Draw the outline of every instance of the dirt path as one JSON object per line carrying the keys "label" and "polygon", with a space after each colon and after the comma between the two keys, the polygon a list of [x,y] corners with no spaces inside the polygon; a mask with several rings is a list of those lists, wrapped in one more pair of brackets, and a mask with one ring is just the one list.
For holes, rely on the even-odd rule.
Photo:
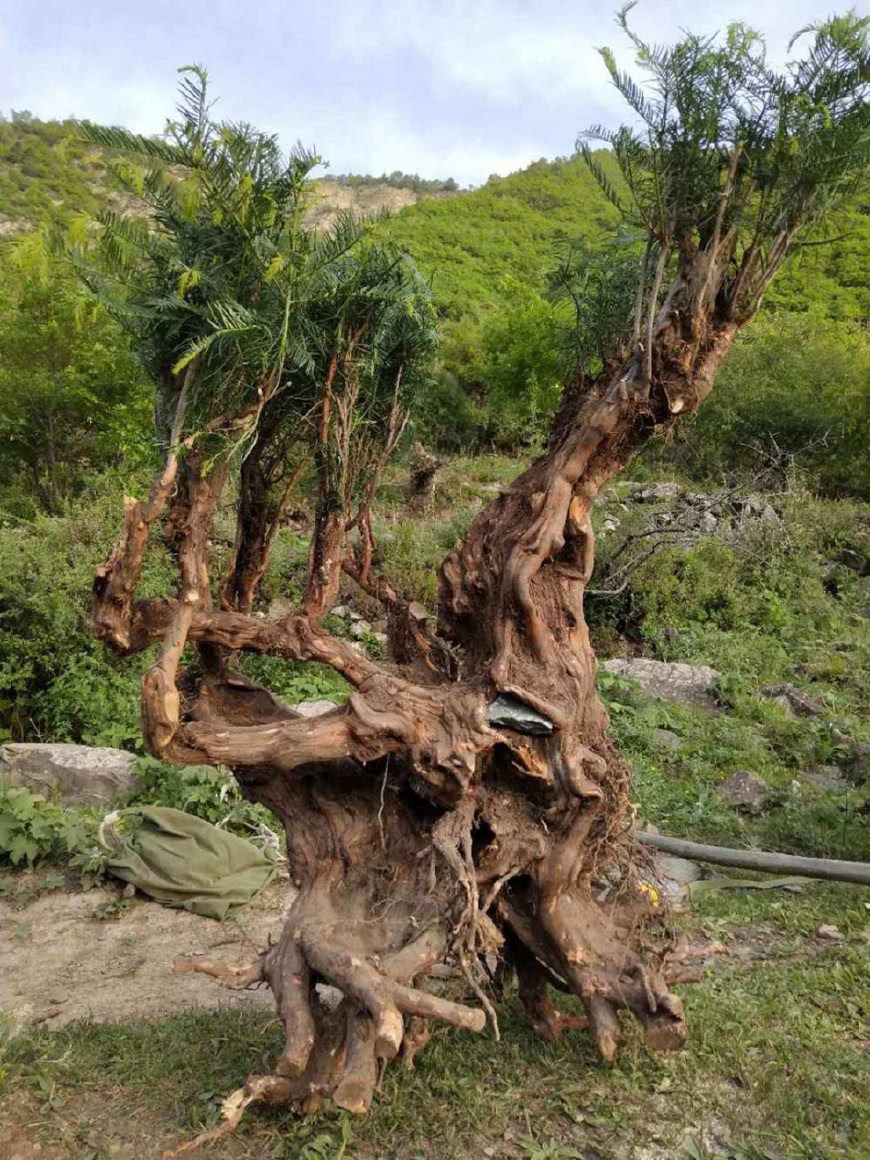
{"label": "dirt path", "polygon": [[148,1018],[190,1007],[220,1008],[248,1004],[268,1005],[273,1001],[269,990],[232,991],[201,975],[173,975],[173,961],[180,956],[201,953],[233,963],[249,959],[279,933],[283,914],[292,899],[292,887],[285,881],[272,884],[234,917],[221,923],[139,898],[126,900],[114,917],[98,919],[94,911],[118,900],[117,892],[100,888],[80,893],[52,892],[17,910],[0,901],[0,1011],[27,1013],[29,1021],[58,1026],[81,1018],[100,1022]]}

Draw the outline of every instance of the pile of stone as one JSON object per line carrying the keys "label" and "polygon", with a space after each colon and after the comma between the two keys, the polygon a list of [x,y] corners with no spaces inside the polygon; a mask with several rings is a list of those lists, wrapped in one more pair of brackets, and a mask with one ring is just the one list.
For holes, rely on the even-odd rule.
{"label": "pile of stone", "polygon": [[337,605],[331,610],[331,614],[338,617],[346,623],[350,634],[353,638],[359,640],[370,637],[385,645],[388,639],[385,630],[385,622],[370,622],[357,610],[349,605]]}
{"label": "pile of stone", "polygon": [[650,484],[634,484],[616,508],[609,507],[601,524],[604,534],[617,530],[623,522],[620,512],[629,513],[639,505],[648,506],[649,512],[644,522],[651,528],[659,529],[673,542],[688,544],[695,542],[699,537],[716,533],[740,531],[752,522],[775,524],[781,520],[774,506],[765,496],[756,494],[739,495],[734,491],[725,489],[709,493],[692,492],[675,482],[664,481]]}

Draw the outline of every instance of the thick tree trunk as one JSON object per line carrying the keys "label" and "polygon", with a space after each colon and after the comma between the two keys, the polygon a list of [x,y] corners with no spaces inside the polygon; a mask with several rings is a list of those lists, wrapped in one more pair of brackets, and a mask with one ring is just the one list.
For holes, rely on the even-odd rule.
{"label": "thick tree trunk", "polygon": [[224,608],[250,614],[256,590],[265,572],[268,560],[268,541],[271,516],[267,483],[259,456],[253,451],[241,465],[236,536],[230,563],[220,589],[220,601]]}
{"label": "thick tree trunk", "polygon": [[[620,1038],[619,1010],[632,1011],[652,1048],[677,1049],[686,1035],[680,1001],[667,990],[665,947],[656,952],[648,894],[638,888],[647,860],[631,835],[630,770],[607,736],[608,717],[595,691],[596,666],[582,604],[595,557],[590,508],[599,488],[672,415],[696,407],[708,390],[737,328],[724,324],[701,340],[681,329],[672,291],[670,311],[659,315],[653,363],[640,351],[581,395],[567,397],[553,427],[550,449],[481,515],[441,566],[438,647],[451,663],[434,664],[433,637],[420,627],[416,657],[428,661],[425,681],[412,666],[384,669],[317,625],[336,596],[340,567],[397,605],[404,604],[392,586],[368,574],[367,561],[343,559],[346,517],[321,505],[316,518],[303,611],[276,624],[208,606],[204,538],[197,529],[208,524],[221,481],[203,479],[189,489],[179,600],[133,602],[127,586],[137,578],[125,544],[138,551],[154,511],[130,512],[124,543],[100,572],[94,596],[98,632],[126,651],[162,638],[164,649],[143,683],[143,715],[151,748],[172,760],[229,764],[249,797],[269,806],[284,823],[291,876],[299,888],[282,940],[241,973],[200,961],[190,969],[270,983],[286,1027],[286,1046],[270,1077],[253,1077],[226,1108],[229,1126],[253,1100],[289,1100],[305,1111],[328,1097],[354,1112],[368,1108],[381,1066],[402,1048],[411,1056],[421,1041],[421,1019],[436,1018],[473,1031],[495,1022],[493,969],[497,957],[516,971],[521,999],[536,1030],[551,1039],[579,1023],[587,1025],[604,1060],[613,1061]],[[346,706],[314,720],[300,717],[227,667],[220,658],[239,649],[327,663],[356,689]],[[427,993],[423,981],[435,962],[447,957],[459,971],[458,991],[451,1000]],[[549,987],[578,994],[587,1013],[582,1020],[558,1014]],[[345,997],[336,1012],[323,1009],[312,985],[319,980],[336,985]],[[186,641],[197,643],[201,662],[175,683],[178,658]]]}
{"label": "thick tree trunk", "polygon": [[318,504],[314,520],[314,525],[308,557],[308,581],[303,600],[303,612],[314,620],[320,619],[336,601],[340,584],[346,527],[346,518],[342,510]]}

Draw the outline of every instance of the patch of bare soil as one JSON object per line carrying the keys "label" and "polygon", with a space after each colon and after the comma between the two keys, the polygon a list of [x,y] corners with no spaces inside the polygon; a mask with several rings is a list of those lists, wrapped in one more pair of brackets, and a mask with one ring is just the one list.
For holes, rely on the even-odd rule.
{"label": "patch of bare soil", "polygon": [[223,924],[137,897],[119,904],[117,892],[103,887],[79,893],[56,892],[44,895],[20,910],[0,901],[0,1011],[30,1010],[31,1021],[57,1026],[82,1018],[100,1022],[142,1019],[193,1007],[213,1008],[272,1004],[270,991],[231,991],[198,974],[173,974],[173,962],[181,956],[200,953],[236,964],[249,960],[266,945],[270,935],[277,939],[283,924],[283,915],[292,900],[293,889],[286,880],[275,882]]}
{"label": "patch of bare soil", "polygon": [[[47,1100],[21,1090],[0,1100],[0,1160],[159,1160],[164,1151],[179,1144],[180,1130],[172,1118],[132,1097],[121,1089],[104,1088],[96,1084],[77,1087],[74,1092],[56,1092]],[[253,1160],[252,1154],[243,1142],[232,1140],[220,1153],[220,1160]]]}

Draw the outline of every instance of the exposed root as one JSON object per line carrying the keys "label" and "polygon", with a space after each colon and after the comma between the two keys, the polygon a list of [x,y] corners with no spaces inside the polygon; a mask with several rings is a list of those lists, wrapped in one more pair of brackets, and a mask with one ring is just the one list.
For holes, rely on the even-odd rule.
{"label": "exposed root", "polygon": [[290,1098],[289,1082],[276,1075],[250,1076],[244,1086],[227,1096],[222,1103],[222,1122],[218,1127],[203,1132],[175,1149],[164,1151],[162,1160],[175,1160],[180,1156],[217,1141],[235,1130],[238,1126],[247,1108],[253,1103],[260,1102],[282,1104]]}
{"label": "exposed root", "polygon": [[254,963],[238,966],[232,966],[216,960],[196,956],[179,958],[174,962],[173,969],[175,974],[194,973],[202,973],[217,979],[234,988],[244,989],[264,981],[265,977],[263,959],[262,955]]}

